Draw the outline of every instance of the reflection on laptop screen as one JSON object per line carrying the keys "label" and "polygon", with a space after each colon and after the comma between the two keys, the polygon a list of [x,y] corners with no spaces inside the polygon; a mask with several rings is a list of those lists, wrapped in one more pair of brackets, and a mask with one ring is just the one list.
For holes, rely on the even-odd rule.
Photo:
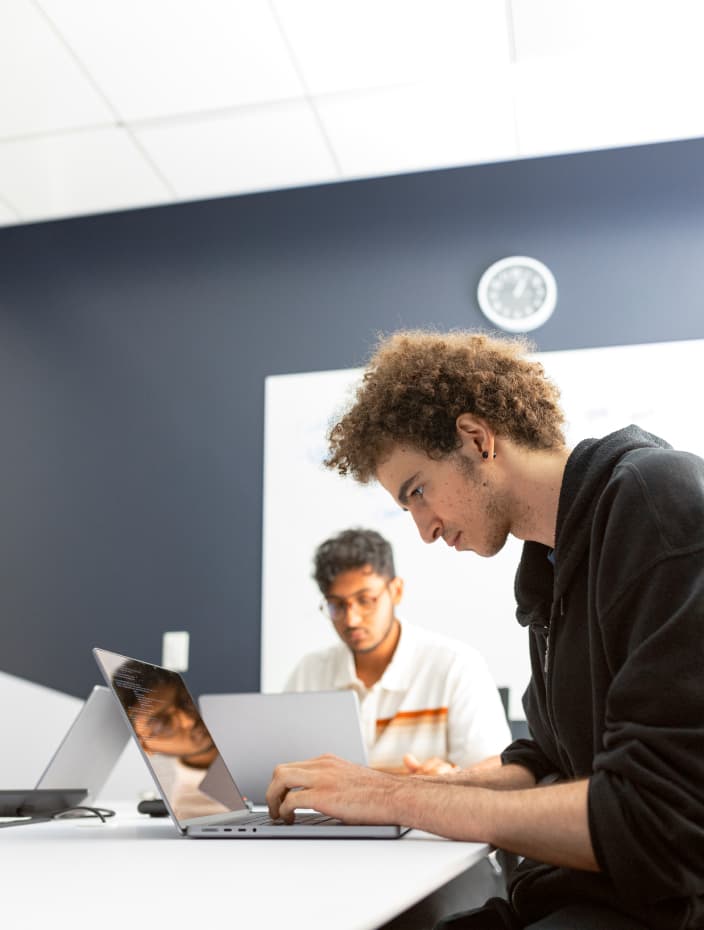
{"label": "reflection on laptop screen", "polygon": [[220,755],[180,675],[169,670],[115,654],[98,650],[101,662],[169,806],[179,821],[189,821],[195,818],[248,809]]}

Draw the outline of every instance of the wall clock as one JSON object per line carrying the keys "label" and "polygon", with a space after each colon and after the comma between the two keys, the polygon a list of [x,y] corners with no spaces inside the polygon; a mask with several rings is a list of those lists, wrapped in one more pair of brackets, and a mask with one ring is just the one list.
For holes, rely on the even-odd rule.
{"label": "wall clock", "polygon": [[553,274],[541,261],[525,256],[510,256],[495,262],[483,273],[478,285],[477,298],[480,308],[484,314],[495,326],[512,333],[528,332],[544,324],[552,314],[557,302],[557,286]]}

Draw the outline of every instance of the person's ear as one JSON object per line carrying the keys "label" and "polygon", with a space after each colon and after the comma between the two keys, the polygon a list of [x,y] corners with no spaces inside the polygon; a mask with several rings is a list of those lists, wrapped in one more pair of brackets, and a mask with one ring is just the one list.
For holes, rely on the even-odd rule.
{"label": "person's ear", "polygon": [[395,607],[399,604],[402,598],[404,584],[403,579],[397,576],[392,579],[389,583],[389,587],[392,603]]}
{"label": "person's ear", "polygon": [[456,428],[458,437],[461,442],[461,450],[471,459],[478,454],[484,458],[492,458],[494,451],[494,433],[485,420],[470,413],[461,413],[456,420]]}

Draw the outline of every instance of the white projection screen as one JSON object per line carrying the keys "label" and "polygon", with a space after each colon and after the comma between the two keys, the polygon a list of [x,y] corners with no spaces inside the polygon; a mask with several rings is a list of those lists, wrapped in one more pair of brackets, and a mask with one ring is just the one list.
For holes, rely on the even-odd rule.
{"label": "white projection screen", "polygon": [[[471,644],[484,654],[498,685],[510,687],[510,715],[518,720],[524,716],[520,699],[529,677],[526,634],[514,618],[513,578],[522,545],[512,538],[500,554],[490,560],[448,549],[442,542],[427,546],[420,539],[412,521],[377,484],[364,487],[327,471],[321,464],[326,452],[326,433],[336,414],[346,407],[360,379],[361,369],[269,376],[266,383],[261,650],[261,691],[281,691],[291,669],[304,653],[335,643],[335,633],[318,609],[320,594],[311,576],[313,551],[321,541],[347,527],[374,527],[393,544],[397,572],[405,581],[405,594],[397,614],[402,618]],[[704,455],[704,420],[699,410],[704,359],[704,340],[540,353],[536,355],[561,390],[570,447],[588,436],[600,436],[633,422],[667,439],[674,446]]]}

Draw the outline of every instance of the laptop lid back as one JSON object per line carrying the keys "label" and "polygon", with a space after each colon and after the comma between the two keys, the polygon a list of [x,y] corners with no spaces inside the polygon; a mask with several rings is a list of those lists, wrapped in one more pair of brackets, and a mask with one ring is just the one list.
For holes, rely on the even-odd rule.
{"label": "laptop lid back", "polygon": [[262,804],[275,767],[281,761],[309,759],[329,752],[354,763],[366,765],[367,759],[360,723],[358,699],[354,692],[346,690],[271,694],[251,693],[207,694],[199,698],[201,713],[221,752],[226,765],[237,774],[237,784],[243,795],[256,804]]}
{"label": "laptop lid back", "polygon": [[101,649],[94,649],[93,654],[108,684],[117,697],[125,719],[159,789],[168,810],[182,833],[187,827],[249,810],[223,760],[180,674],[165,668]]}
{"label": "laptop lid back", "polygon": [[37,784],[37,789],[59,789],[74,785],[83,785],[88,792],[85,803],[90,803],[98,796],[129,740],[129,731],[126,727],[119,706],[109,688],[96,685],[65,735]]}

